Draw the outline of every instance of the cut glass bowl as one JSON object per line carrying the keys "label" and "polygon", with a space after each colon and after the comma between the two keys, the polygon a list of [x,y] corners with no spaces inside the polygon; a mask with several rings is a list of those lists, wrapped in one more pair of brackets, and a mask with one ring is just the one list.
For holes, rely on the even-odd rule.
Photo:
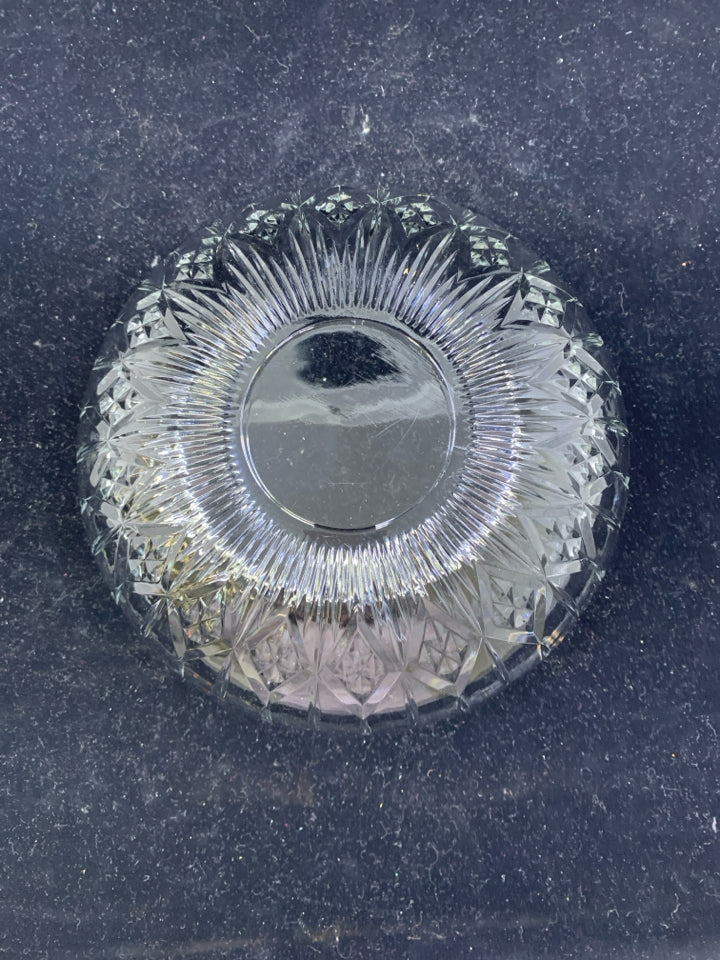
{"label": "cut glass bowl", "polygon": [[601,343],[576,298],[519,241],[488,221],[425,196],[377,196],[341,189],[246,210],[228,224],[215,223],[168,257],[140,287],[111,329],[94,370],[82,417],[79,455],[82,509],[94,549],[118,603],[143,630],[156,638],[183,672],[271,716],[340,722],[432,717],[485,698],[544,656],[564,635],[603,576],[624,506],[627,482],[620,391]]}

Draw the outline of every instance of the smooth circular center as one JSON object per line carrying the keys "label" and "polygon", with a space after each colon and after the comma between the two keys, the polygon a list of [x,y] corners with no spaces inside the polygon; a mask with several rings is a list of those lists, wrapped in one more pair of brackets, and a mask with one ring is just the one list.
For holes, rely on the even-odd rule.
{"label": "smooth circular center", "polygon": [[254,374],[244,399],[241,421],[242,445],[249,468],[262,490],[286,512],[310,525],[339,530],[357,530],[383,526],[418,504],[438,483],[446,467],[454,436],[454,411],[448,386],[436,361],[420,343],[402,329],[380,322],[359,319],[317,317],[274,349]]}

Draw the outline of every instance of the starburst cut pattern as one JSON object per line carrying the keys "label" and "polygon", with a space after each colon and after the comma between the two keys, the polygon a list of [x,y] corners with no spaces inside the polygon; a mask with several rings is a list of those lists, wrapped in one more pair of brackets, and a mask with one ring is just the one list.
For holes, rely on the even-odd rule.
{"label": "starburst cut pattern", "polygon": [[[481,698],[512,678],[560,639],[603,574],[624,504],[626,485],[620,393],[601,345],[579,304],[549,277],[548,268],[501,230],[426,197],[369,197],[338,189],[330,194],[249,210],[228,228],[216,223],[173,255],[145,282],[112,329],[96,367],[83,415],[80,454],[83,514],[117,600],[189,670],[249,703],[323,717],[373,719]],[[383,357],[408,355],[441,384],[450,412],[397,364],[374,359],[367,381],[354,374],[337,378],[335,397],[352,388],[376,419],[375,380],[418,408],[398,437],[426,422],[451,439],[417,502],[361,530],[332,530],[305,520],[258,486],[247,438],[248,396],[270,360],[318,331],[331,331],[346,348],[375,336]],[[326,376],[305,404],[311,413],[328,394]],[[290,455],[285,466],[290,491],[304,479]],[[384,451],[381,438],[394,424],[379,422],[371,449]],[[332,478],[316,477],[319,498],[330,497]],[[356,399],[350,409],[354,444],[360,436]],[[344,422],[337,406],[326,424]],[[389,496],[379,475],[375,495]]]}

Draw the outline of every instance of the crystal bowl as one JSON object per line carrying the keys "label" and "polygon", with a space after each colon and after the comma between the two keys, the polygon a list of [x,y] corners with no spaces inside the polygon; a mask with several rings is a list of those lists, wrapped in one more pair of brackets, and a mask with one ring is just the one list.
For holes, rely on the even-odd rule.
{"label": "crystal bowl", "polygon": [[81,420],[79,459],[82,512],[99,562],[117,600],[135,623],[158,641],[183,672],[268,716],[361,725],[407,717],[430,718],[479,701],[522,673],[562,639],[605,571],[624,506],[627,483],[621,393],[608,359],[579,302],[536,255],[491,222],[423,195],[392,196],[337,189],[244,210],[237,218],[202,229],[150,274],[111,328],[94,369]]}

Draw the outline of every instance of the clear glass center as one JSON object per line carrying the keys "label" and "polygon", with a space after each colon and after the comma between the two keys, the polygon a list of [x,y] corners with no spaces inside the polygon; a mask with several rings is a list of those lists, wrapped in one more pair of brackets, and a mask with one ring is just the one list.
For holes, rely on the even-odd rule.
{"label": "clear glass center", "polygon": [[454,438],[454,411],[447,383],[437,363],[423,346],[401,328],[380,322],[360,319],[318,317],[275,348],[254,374],[244,399],[241,422],[243,452],[253,477],[265,493],[284,511],[314,526],[340,530],[355,530],[382,527],[421,502],[437,484],[445,471]]}

